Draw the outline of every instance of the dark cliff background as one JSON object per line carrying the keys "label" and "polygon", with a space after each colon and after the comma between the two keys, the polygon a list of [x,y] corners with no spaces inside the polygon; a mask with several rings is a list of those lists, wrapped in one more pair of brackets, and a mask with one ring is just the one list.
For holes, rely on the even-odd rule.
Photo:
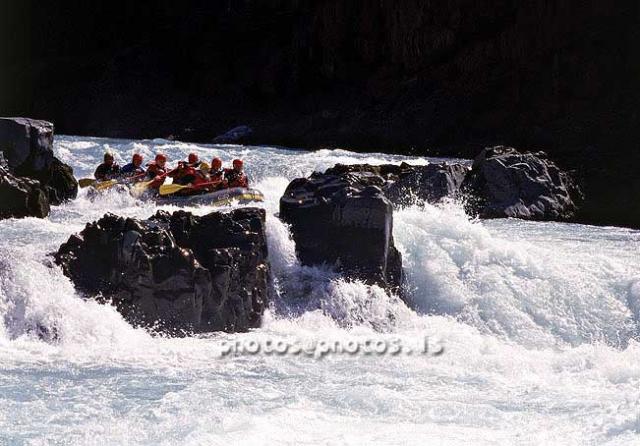
{"label": "dark cliff background", "polygon": [[0,1],[0,115],[22,115],[54,121],[58,133],[138,138],[166,137],[205,142],[235,126],[247,124],[255,130],[245,142],[312,148],[336,146],[359,150],[375,150],[473,157],[484,145],[505,144],[528,150],[545,149],[553,159],[582,179],[587,197],[581,221],[640,226],[640,179],[637,174],[640,80],[640,3],[632,1],[458,0],[447,1],[389,0],[364,1],[242,0],[178,2],[172,1]]}

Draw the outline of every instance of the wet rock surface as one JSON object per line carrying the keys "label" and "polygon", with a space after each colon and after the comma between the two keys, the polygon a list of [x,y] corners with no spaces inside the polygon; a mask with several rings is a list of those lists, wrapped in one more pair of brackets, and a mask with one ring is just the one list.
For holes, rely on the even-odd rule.
{"label": "wet rock surface", "polygon": [[471,171],[465,178],[462,189],[469,197],[466,204],[467,211],[472,214],[476,214],[483,218],[494,218],[511,217],[532,220],[548,220],[559,221],[572,219],[577,211],[580,198],[580,191],[569,175],[547,159],[545,152],[520,152],[512,147],[497,146],[485,149],[475,158]]}
{"label": "wet rock surface", "polygon": [[384,182],[382,177],[367,171],[358,171],[352,166],[348,166],[352,171],[339,175],[336,170],[323,174],[315,173],[308,178],[296,179],[290,183],[280,201],[280,218],[291,226],[291,231],[296,244],[297,255],[303,264],[314,265],[325,263],[335,265],[350,277],[364,280],[391,290],[398,290],[403,280],[401,255],[394,245],[393,236],[393,215],[392,204],[384,195],[380,187]]}
{"label": "wet rock surface", "polygon": [[23,177],[19,177],[12,174],[6,162],[0,153],[0,219],[8,218],[36,217],[43,218],[47,216],[50,210],[48,198],[40,187],[40,183],[36,180]]}
{"label": "wet rock surface", "polygon": [[[0,152],[6,161],[2,175],[6,183],[16,182],[7,178],[7,173],[11,174],[14,179],[20,179],[24,189],[28,183],[31,190],[36,187],[41,189],[47,202],[36,206],[28,206],[32,211],[20,216],[29,216],[45,217],[48,213],[49,204],[57,205],[68,199],[77,197],[78,185],[73,175],[71,167],[63,163],[54,156],[53,149],[53,124],[49,122],[23,118],[0,118]],[[3,201],[0,204],[0,214],[10,215],[14,213],[9,202]],[[42,198],[38,197],[37,201],[42,203]],[[36,192],[30,192],[34,197]]]}
{"label": "wet rock surface", "polygon": [[374,185],[381,188],[386,196],[393,204],[402,206],[425,202],[436,203],[445,198],[455,198],[466,175],[470,170],[469,166],[458,163],[443,163],[423,165],[411,165],[404,162],[398,165],[390,164],[376,166],[367,164],[346,165],[338,164],[325,171],[325,175],[345,176],[348,180],[363,186]]}
{"label": "wet rock surface", "polygon": [[99,299],[110,299],[119,311],[133,324],[155,328],[170,334],[218,331],[236,332],[258,327],[268,300],[270,276],[264,227],[265,215],[264,210],[253,208],[242,208],[226,214],[214,212],[200,217],[181,210],[172,214],[160,211],[146,221],[107,214],[96,222],[89,223],[81,233],[72,236],[54,255],[55,261],[81,292]]}

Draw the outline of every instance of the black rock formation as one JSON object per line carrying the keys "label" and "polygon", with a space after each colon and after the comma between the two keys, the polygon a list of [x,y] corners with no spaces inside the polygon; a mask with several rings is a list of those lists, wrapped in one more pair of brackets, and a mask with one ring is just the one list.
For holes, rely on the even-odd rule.
{"label": "black rock formation", "polygon": [[315,173],[308,178],[299,178],[290,183],[280,201],[280,218],[291,226],[291,231],[296,244],[297,255],[303,264],[314,265],[325,263],[335,265],[348,276],[374,283],[391,290],[398,290],[402,283],[402,256],[393,244],[393,215],[392,204],[384,195],[380,187],[384,181],[381,177],[369,172],[351,172],[338,175],[329,172],[324,174]]}
{"label": "black rock formation", "polygon": [[470,167],[459,163],[445,163],[422,165],[413,165],[403,162],[398,165],[392,164],[380,165],[358,164],[348,165],[338,164],[326,170],[324,175],[344,176],[362,186],[373,185],[380,187],[383,191],[385,196],[395,205],[409,205],[423,202],[436,203],[445,198],[456,198],[466,174],[470,171]]}
{"label": "black rock formation", "polygon": [[[0,154],[4,155],[8,170],[17,177],[24,177],[38,181],[39,186],[43,191],[49,203],[56,205],[66,200],[75,198],[78,190],[78,185],[69,166],[55,158],[52,147],[53,141],[53,125],[49,122],[23,118],[0,118]],[[46,214],[37,216],[46,216]]]}
{"label": "black rock formation", "polygon": [[401,172],[397,180],[387,186],[384,191],[386,196],[395,204],[406,205],[422,202],[435,203],[445,198],[453,198],[457,196],[465,176],[469,171],[469,167],[464,165],[455,163],[451,164],[443,163],[439,164],[429,164],[425,166],[414,166]]}
{"label": "black rock formation", "polygon": [[580,192],[569,175],[547,159],[545,152],[531,153],[522,153],[513,148],[501,146],[485,149],[475,158],[471,171],[466,177],[461,189],[470,196],[467,202],[468,211],[483,218],[493,218],[510,217],[533,220],[549,220],[560,221],[573,219],[577,210],[577,202],[580,198]]}
{"label": "black rock formation", "polygon": [[265,230],[265,211],[257,208],[245,208],[226,213],[212,213],[199,217],[183,211],[170,214],[161,211],[144,221],[107,214],[96,222],[89,223],[80,234],[71,236],[55,255],[55,260],[80,290],[92,297],[110,298],[124,317],[135,325],[150,326],[172,334],[181,334],[186,332],[243,331],[259,326],[264,309],[268,302],[269,276]]}
{"label": "black rock formation", "polygon": [[49,200],[41,188],[39,181],[23,177],[18,177],[12,174],[5,160],[0,153],[0,219],[15,217],[19,218],[31,216],[36,217],[43,218],[47,216],[49,212]]}

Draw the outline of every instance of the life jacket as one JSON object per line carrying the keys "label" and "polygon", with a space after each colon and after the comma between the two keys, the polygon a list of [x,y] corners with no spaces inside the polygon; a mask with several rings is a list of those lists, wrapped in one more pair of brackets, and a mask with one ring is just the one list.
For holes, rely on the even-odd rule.
{"label": "life jacket", "polygon": [[195,176],[192,182],[192,185],[197,188],[200,185],[204,184],[211,183],[211,180],[209,176],[201,171],[202,170],[198,170],[196,171],[194,176]]}
{"label": "life jacket", "polygon": [[166,167],[160,167],[155,161],[148,164],[147,165],[147,176],[151,179],[155,178],[156,176],[163,175],[167,173],[167,171]]}
{"label": "life jacket", "polygon": [[228,183],[228,187],[232,188],[233,187],[239,187],[248,188],[248,180],[246,174],[243,172],[238,172],[234,169],[225,169],[225,178]]}
{"label": "life jacket", "polygon": [[221,168],[217,170],[212,169],[209,171],[210,181],[218,184],[214,185],[215,190],[222,189],[227,187],[227,182],[225,178],[225,170]]}
{"label": "life jacket", "polygon": [[178,184],[185,185],[191,183],[195,180],[197,172],[193,167],[188,167],[181,163],[177,169],[169,174],[173,179],[173,183]]}

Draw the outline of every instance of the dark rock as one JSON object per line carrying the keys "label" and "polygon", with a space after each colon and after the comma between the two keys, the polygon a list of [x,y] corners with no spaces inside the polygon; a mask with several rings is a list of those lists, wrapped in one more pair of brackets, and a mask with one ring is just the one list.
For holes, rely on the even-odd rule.
{"label": "dark rock", "polygon": [[299,259],[303,264],[314,265],[325,263],[336,265],[349,276],[378,284],[388,289],[397,290],[402,283],[402,267],[401,256],[393,242],[393,218],[392,205],[384,196],[379,186],[385,182],[382,178],[370,172],[347,168],[342,175],[313,173],[312,177],[296,179],[290,183],[280,201],[280,219],[290,224]]}
{"label": "dark rock", "polygon": [[212,142],[218,144],[236,143],[240,143],[253,133],[253,131],[251,127],[244,125],[235,127],[227,131],[222,134],[215,137]]}
{"label": "dark rock", "polygon": [[0,118],[0,147],[10,168],[22,176],[29,172],[41,171],[48,168],[54,157],[52,149],[53,141],[53,123],[26,118]]}
{"label": "dark rock", "polygon": [[456,163],[449,164],[445,163],[416,166],[403,162],[399,164],[376,165],[362,164],[347,165],[339,164],[326,170],[324,175],[333,175],[340,176],[361,186],[375,185],[381,188],[388,199],[395,205],[409,205],[418,202],[436,203],[444,198],[451,198],[456,197],[465,176],[469,171],[469,167]]}
{"label": "dark rock", "polygon": [[160,211],[149,219],[143,221],[107,214],[97,222],[88,224],[80,234],[72,236],[55,254],[55,261],[74,282],[79,289],[91,295],[98,294],[111,300],[126,319],[137,325],[153,326],[170,333],[220,331],[243,331],[259,326],[268,298],[269,272],[264,224],[266,215],[262,209],[247,208],[236,210],[228,214],[214,213],[199,217],[183,211],[170,214]]}
{"label": "dark rock", "polygon": [[393,203],[401,205],[408,205],[423,201],[434,203],[438,202],[445,198],[451,198],[456,196],[470,167],[460,164],[442,164],[429,164],[425,166],[415,166],[400,173],[399,178],[385,189],[385,194]]}
{"label": "dark rock", "polygon": [[22,177],[18,177],[12,174],[1,154],[0,155],[0,219],[15,217],[15,218],[32,217],[44,218],[48,215],[50,210],[48,198],[42,190],[38,181]]}
{"label": "dark rock", "polygon": [[0,150],[4,155],[10,169],[15,175],[35,179],[39,181],[51,204],[59,204],[66,200],[75,198],[79,189],[71,168],[54,157],[53,148],[53,123],[25,118],[0,118]]}
{"label": "dark rock", "polygon": [[574,217],[577,207],[576,202],[579,197],[579,192],[569,175],[561,170],[552,162],[548,160],[543,152],[533,153],[522,153],[511,147],[498,146],[484,149],[475,159],[471,171],[464,180],[462,190],[470,195],[467,204],[468,212],[477,214],[482,218],[493,218],[510,217],[534,220],[568,220]]}

